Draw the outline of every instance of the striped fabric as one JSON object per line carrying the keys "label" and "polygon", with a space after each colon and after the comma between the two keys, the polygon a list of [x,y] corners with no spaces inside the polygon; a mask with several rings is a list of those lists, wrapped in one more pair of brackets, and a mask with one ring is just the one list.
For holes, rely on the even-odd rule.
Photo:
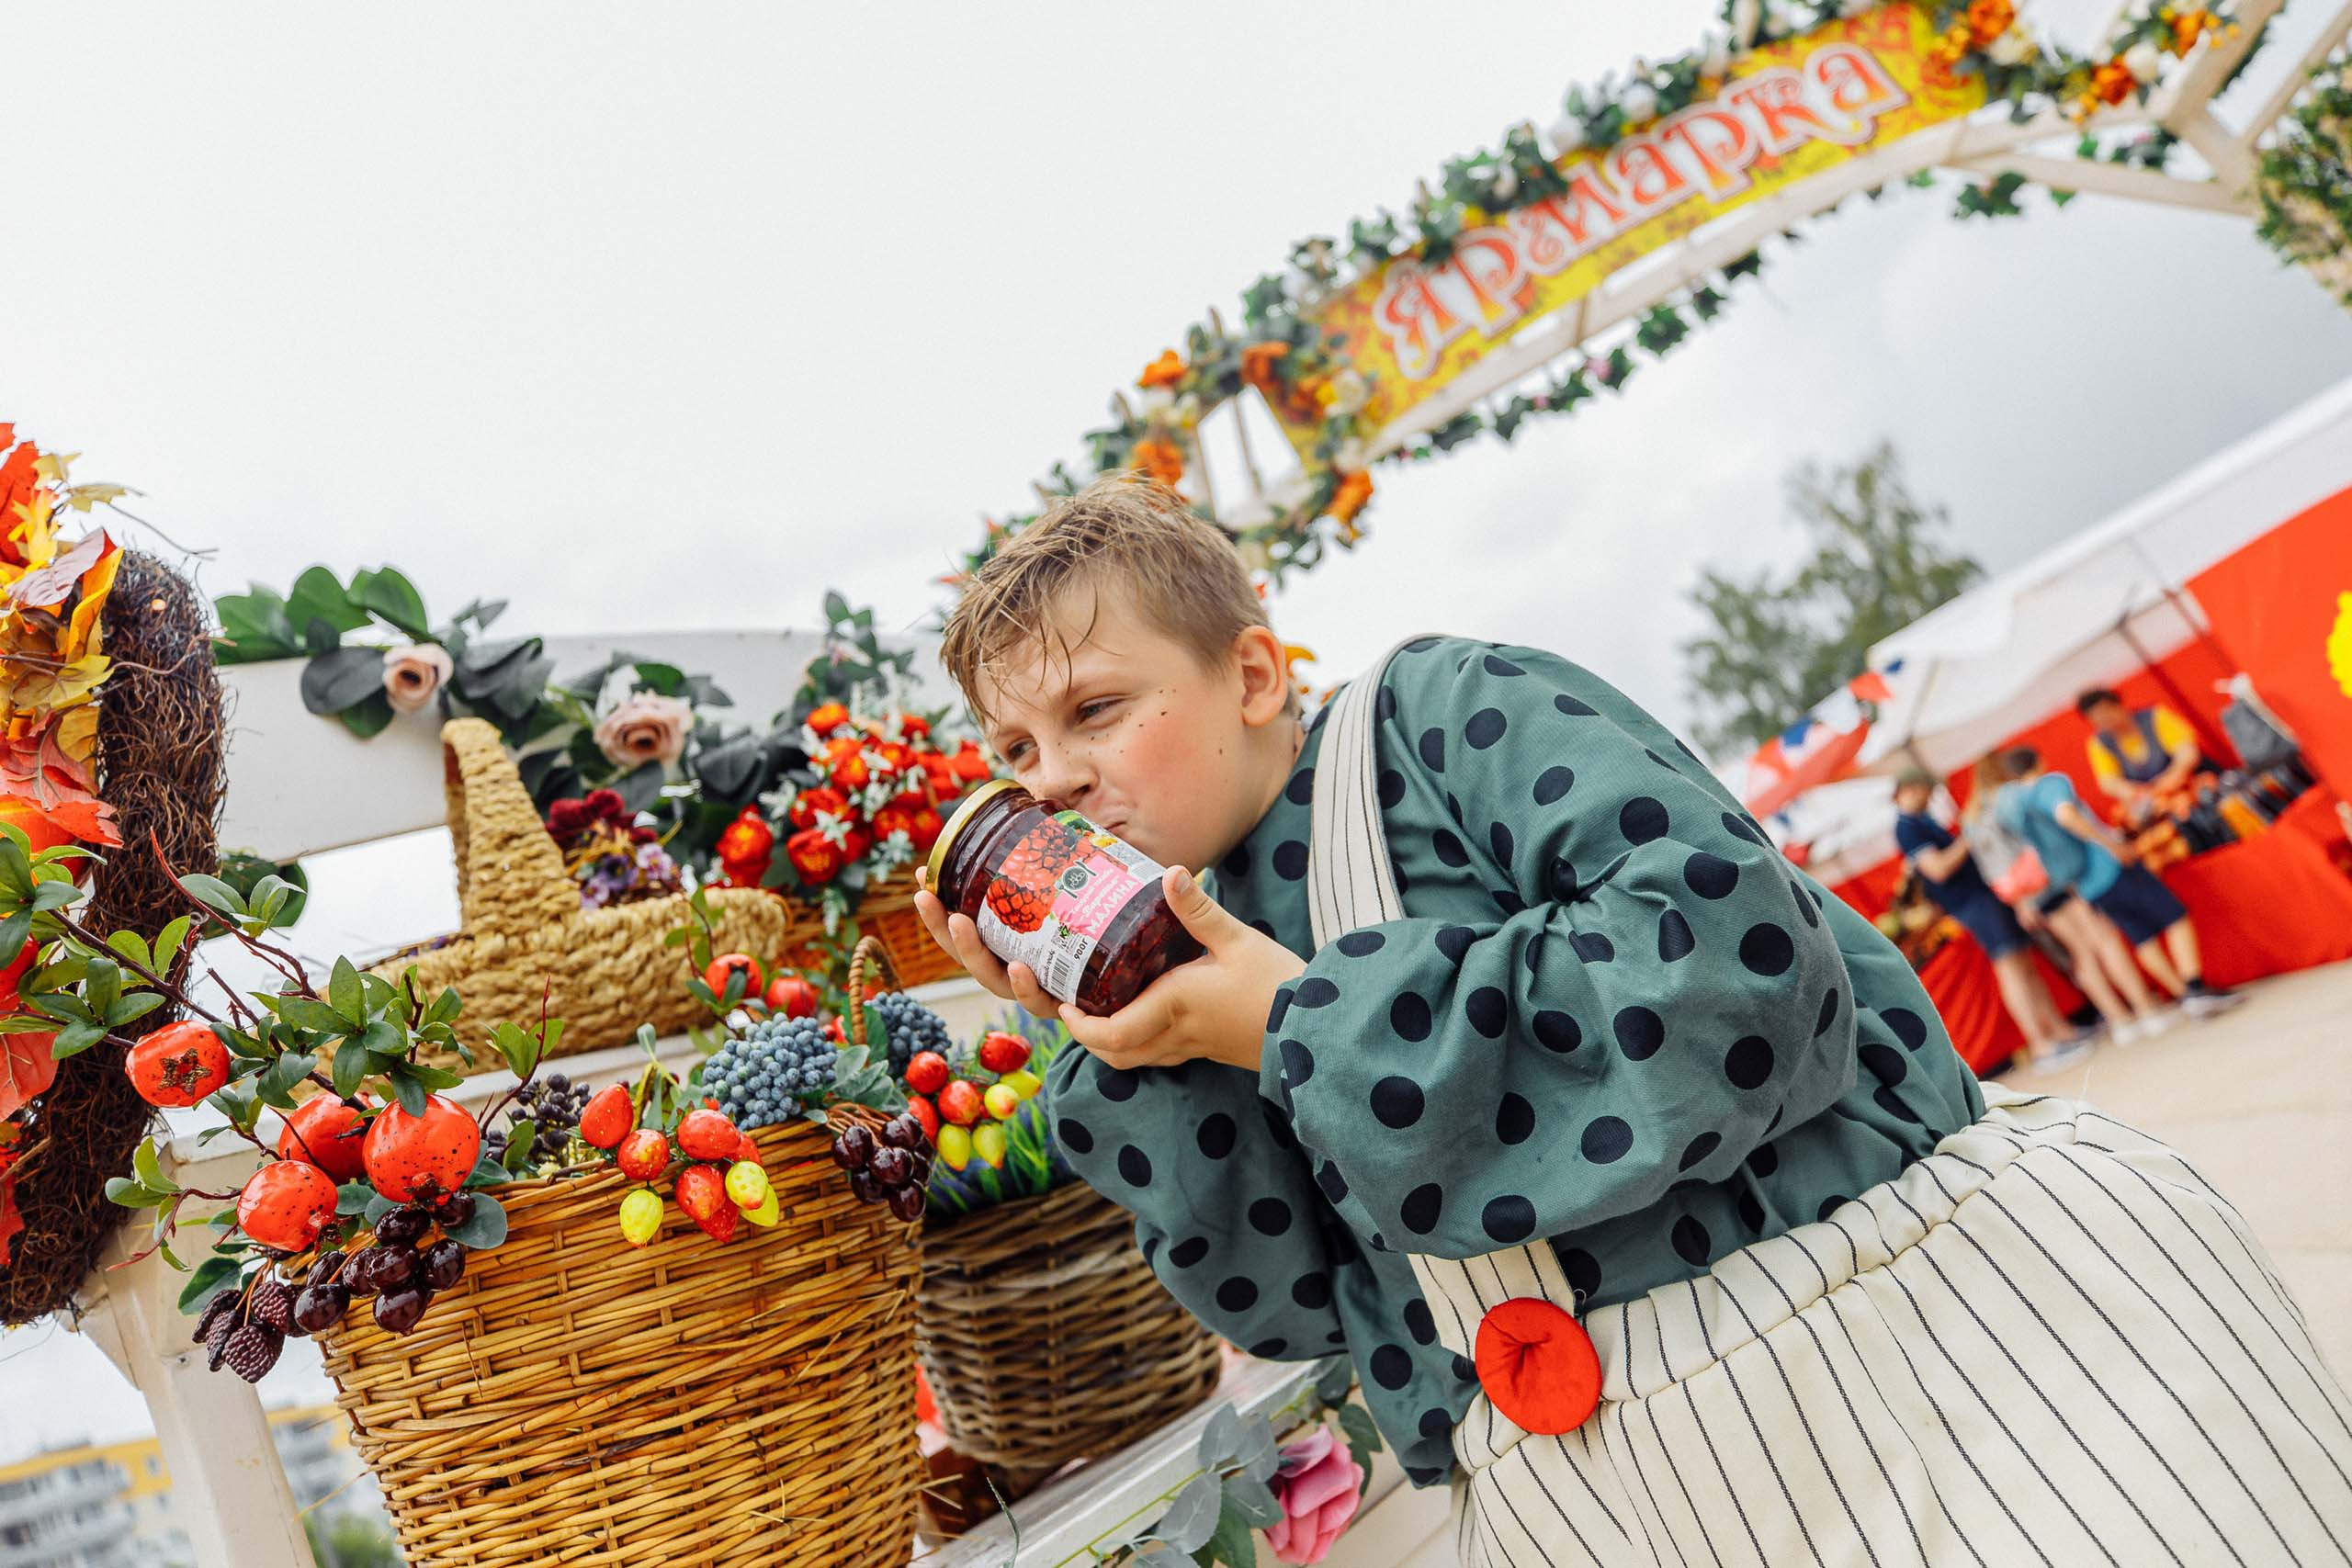
{"label": "striped fabric", "polygon": [[[1583,1317],[1603,1371],[1601,1406],[1565,1437],[1524,1433],[1480,1396],[1455,1432],[1457,1553],[1473,1568],[1897,1564],[2048,1565],[2352,1564],[2352,1407],[2246,1224],[2177,1153],[2084,1105],[1986,1088],[1987,1115],[1896,1178],[1810,1224],[1719,1259],[1705,1276]],[[1317,942],[1399,913],[1372,788],[1370,731],[1378,668],[1340,696],[1325,757],[1356,764],[1318,769],[1312,861]],[[1532,1296],[1575,1310],[1574,1296],[1547,1245],[1461,1261],[1413,1258],[1447,1348],[1468,1356],[1482,1315],[1503,1300]]]}

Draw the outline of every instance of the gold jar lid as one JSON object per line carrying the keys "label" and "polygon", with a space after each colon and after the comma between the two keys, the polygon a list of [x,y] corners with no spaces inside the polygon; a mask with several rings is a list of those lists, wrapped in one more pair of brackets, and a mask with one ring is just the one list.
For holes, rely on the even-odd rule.
{"label": "gold jar lid", "polygon": [[1013,780],[994,777],[978,785],[960,802],[943,828],[931,851],[925,866],[925,886],[935,897],[939,895],[943,869],[954,844],[981,806],[1007,791],[1020,787]]}

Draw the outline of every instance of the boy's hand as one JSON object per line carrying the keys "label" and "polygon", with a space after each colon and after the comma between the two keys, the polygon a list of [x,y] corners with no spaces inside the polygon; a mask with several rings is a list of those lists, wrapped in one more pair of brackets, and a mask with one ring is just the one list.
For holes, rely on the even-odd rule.
{"label": "boy's hand", "polygon": [[975,920],[959,913],[950,914],[942,900],[927,887],[927,871],[919,870],[915,908],[931,937],[988,990],[1000,998],[1015,1002],[1033,1016],[1048,1021],[1058,1019],[1061,1003],[1040,987],[1033,970],[1023,963],[1007,966],[984,946]]}
{"label": "boy's hand", "polygon": [[1167,873],[1162,888],[1176,917],[1206,951],[1201,958],[1170,968],[1118,1013],[1098,1018],[1066,1004],[1057,1015],[1075,1039],[1106,1065],[1118,1068],[1173,1066],[1189,1060],[1204,1059],[1258,1071],[1267,1021],[1278,988],[1306,971],[1305,961],[1275,941],[1242,922],[1214,902],[1181,866]]}

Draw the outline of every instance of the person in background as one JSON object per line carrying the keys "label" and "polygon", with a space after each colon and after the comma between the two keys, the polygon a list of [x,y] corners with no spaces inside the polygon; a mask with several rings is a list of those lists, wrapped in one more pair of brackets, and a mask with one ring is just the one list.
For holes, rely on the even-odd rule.
{"label": "person in background", "polygon": [[[2110,977],[2141,1013],[2133,990],[2146,991],[2131,957],[2115,937],[2129,942],[2150,975],[2195,1017],[2227,1010],[2244,998],[2236,993],[2210,987],[2203,980],[2199,942],[2185,906],[2151,871],[2128,862],[2131,849],[2114,831],[2092,817],[2064,775],[2049,772],[2033,747],[2018,747],[2005,754],[2002,764],[2012,781],[1996,801],[2001,822],[2031,843],[2041,856],[2053,887],[2065,882],[2105,919],[2097,938]],[[2145,1032],[2149,1020],[2143,1016],[2139,1028]]]}
{"label": "person in background", "polygon": [[2124,825],[2136,829],[2156,815],[2161,799],[2188,784],[2203,764],[2202,753],[2193,729],[2176,711],[2161,703],[2133,711],[2112,688],[2098,688],[2081,694],[2075,706],[2094,731],[2086,744],[2087,760],[2100,791],[2120,803]]}
{"label": "person in background", "polygon": [[2004,1004],[2026,1039],[2029,1061],[2036,1072],[2058,1070],[2090,1049],[2088,1034],[2069,1031],[2032,961],[2030,939],[2013,911],[1996,895],[1974,859],[1965,828],[1956,834],[1928,812],[1938,783],[1932,774],[1916,769],[1900,776],[1894,794],[1898,814],[1894,834],[1901,852],[1920,876],[1929,897],[1970,933],[1989,958]]}

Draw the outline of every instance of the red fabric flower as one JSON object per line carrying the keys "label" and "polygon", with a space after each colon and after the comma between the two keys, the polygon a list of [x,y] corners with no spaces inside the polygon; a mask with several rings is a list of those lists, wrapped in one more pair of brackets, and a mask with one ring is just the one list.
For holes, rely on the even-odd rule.
{"label": "red fabric flower", "polygon": [[589,824],[589,812],[584,803],[576,799],[566,798],[555,801],[548,812],[547,826],[551,834],[559,840],[568,840],[583,830]]}
{"label": "red fabric flower", "polygon": [[830,737],[832,731],[849,722],[850,716],[844,705],[837,702],[822,704],[812,711],[806,721],[808,727],[820,738]]}
{"label": "red fabric flower", "polygon": [[584,806],[590,815],[600,820],[617,822],[624,820],[629,815],[621,795],[608,787],[592,791],[585,798]]}
{"label": "red fabric flower", "polygon": [[843,848],[832,842],[820,830],[812,828],[796,832],[786,840],[786,854],[804,883],[812,886],[820,886],[835,878],[849,862]]}
{"label": "red fabric flower", "polygon": [[840,816],[848,810],[848,802],[841,793],[829,787],[819,786],[798,792],[788,809],[787,816],[790,826],[796,829],[808,829],[816,827],[819,814]]}

